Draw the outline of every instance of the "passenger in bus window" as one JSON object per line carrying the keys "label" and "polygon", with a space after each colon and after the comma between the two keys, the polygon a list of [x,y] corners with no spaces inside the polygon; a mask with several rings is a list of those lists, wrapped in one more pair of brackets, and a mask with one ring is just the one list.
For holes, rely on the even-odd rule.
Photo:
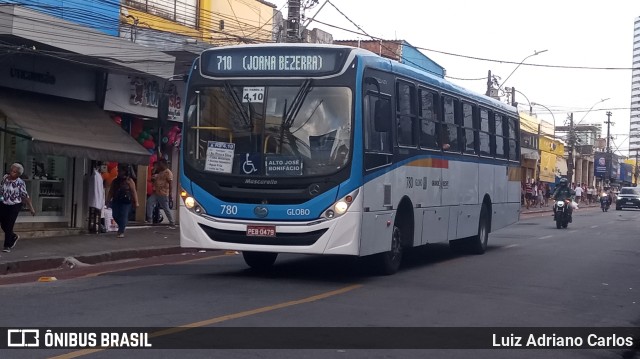
{"label": "passenger in bus window", "polygon": [[438,146],[444,150],[448,150],[452,147],[451,146],[449,142],[449,135],[448,126],[444,125],[437,125],[436,128],[438,134],[437,139],[438,137]]}

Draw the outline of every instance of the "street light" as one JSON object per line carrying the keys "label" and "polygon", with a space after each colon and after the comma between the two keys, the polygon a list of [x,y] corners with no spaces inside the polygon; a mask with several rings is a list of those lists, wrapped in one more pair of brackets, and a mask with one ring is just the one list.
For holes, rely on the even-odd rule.
{"label": "street light", "polygon": [[553,113],[547,106],[534,102],[530,104],[534,106],[540,106],[544,108],[548,111],[549,111],[552,116],[553,120],[554,127],[553,128],[553,136],[555,140],[556,121],[555,117]]}
{"label": "street light", "polygon": [[[513,93],[514,91],[522,95],[526,99],[529,104],[529,110],[530,108],[529,115],[531,116],[533,115],[532,110],[532,104],[529,100],[527,96],[523,93],[517,90],[513,87],[509,88],[508,86],[506,89],[505,87],[505,91],[510,92],[512,92],[512,96],[513,98]],[[517,101],[515,104],[517,105]]]}
{"label": "street light", "polygon": [[509,75],[503,82],[499,87],[498,90],[499,91],[506,82],[521,65],[529,58],[545,52],[549,50],[544,49],[546,50],[538,51],[534,51],[534,53],[530,55],[529,55],[523,59]]}
{"label": "street light", "polygon": [[576,126],[580,124],[586,117],[596,105],[606,101],[610,99],[611,98],[604,98],[606,99],[602,99],[594,103],[585,114],[582,118],[576,125]]}

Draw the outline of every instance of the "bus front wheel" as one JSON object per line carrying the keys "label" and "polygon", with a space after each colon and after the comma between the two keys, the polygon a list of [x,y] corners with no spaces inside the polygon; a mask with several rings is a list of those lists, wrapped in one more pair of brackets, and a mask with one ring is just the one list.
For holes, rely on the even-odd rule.
{"label": "bus front wheel", "polygon": [[400,228],[396,225],[394,225],[392,233],[391,243],[391,247],[390,251],[375,255],[376,263],[376,268],[381,275],[390,275],[394,274],[399,270],[402,259],[403,252],[402,239],[402,234]]}
{"label": "bus front wheel", "polygon": [[253,269],[258,270],[265,270],[272,267],[279,253],[263,252],[259,252],[243,251],[242,254],[245,261],[247,265]]}

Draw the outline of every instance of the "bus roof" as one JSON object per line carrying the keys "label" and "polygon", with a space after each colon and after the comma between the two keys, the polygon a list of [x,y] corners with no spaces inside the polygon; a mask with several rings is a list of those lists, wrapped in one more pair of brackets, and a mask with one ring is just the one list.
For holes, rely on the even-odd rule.
{"label": "bus roof", "polygon": [[514,114],[517,118],[517,111],[514,107],[484,95],[470,90],[450,82],[444,79],[434,75],[425,70],[421,70],[412,66],[406,65],[394,60],[382,57],[368,50],[344,45],[322,44],[294,43],[269,43],[265,44],[247,44],[216,47],[204,50],[202,53],[218,51],[229,49],[264,48],[317,48],[343,50],[347,49],[351,50],[352,54],[363,60],[364,66],[401,75],[449,92],[453,94],[460,95],[469,99],[493,108],[498,108],[505,112]]}
{"label": "bus roof", "polygon": [[496,107],[506,112],[512,113],[517,116],[517,110],[512,106],[484,95],[465,88],[448,81],[425,70],[421,70],[412,66],[404,64],[394,60],[382,57],[365,49],[366,53],[359,53],[358,55],[364,62],[364,66],[401,75],[449,92],[453,94],[457,94],[465,97],[473,101],[493,107]]}

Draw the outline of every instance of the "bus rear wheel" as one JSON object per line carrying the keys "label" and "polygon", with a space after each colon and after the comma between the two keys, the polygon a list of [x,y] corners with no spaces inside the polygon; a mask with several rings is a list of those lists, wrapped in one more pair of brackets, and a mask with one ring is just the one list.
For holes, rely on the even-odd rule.
{"label": "bus rear wheel", "polygon": [[403,254],[402,237],[402,233],[400,229],[397,225],[394,225],[392,233],[391,243],[391,247],[390,251],[375,255],[375,267],[378,272],[383,275],[390,275],[394,274],[399,270]]}
{"label": "bus rear wheel", "polygon": [[242,253],[244,261],[247,265],[253,269],[258,270],[265,270],[271,268],[275,262],[275,261],[279,253],[263,252],[259,252],[243,251]]}
{"label": "bus rear wheel", "polygon": [[488,244],[489,228],[489,216],[487,206],[483,205],[481,210],[478,231],[478,235],[471,237],[471,241],[469,243],[469,249],[472,254],[481,254],[485,253]]}

